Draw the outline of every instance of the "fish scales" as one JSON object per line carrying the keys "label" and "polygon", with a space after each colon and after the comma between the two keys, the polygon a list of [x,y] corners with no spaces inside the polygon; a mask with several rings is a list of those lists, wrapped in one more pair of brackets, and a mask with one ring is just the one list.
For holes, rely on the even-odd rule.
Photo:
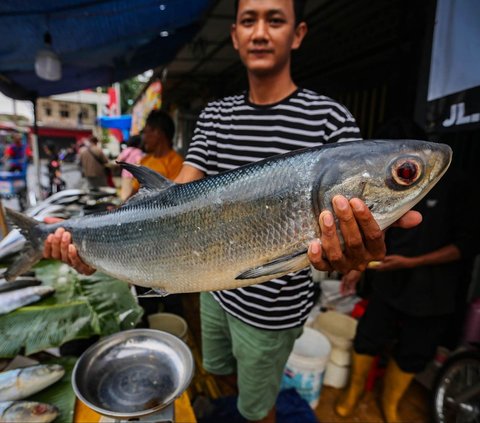
{"label": "fish scales", "polygon": [[[205,279],[221,289],[228,288],[230,281],[238,275],[238,268],[247,269],[254,263],[259,265],[279,257],[305,248],[309,239],[313,239],[318,233],[318,223],[312,212],[311,175],[315,160],[306,161],[305,157],[296,157],[274,166],[260,166],[243,169],[239,172],[226,173],[191,184],[179,185],[153,198],[149,198],[127,210],[115,212],[92,226],[87,221],[85,226],[65,223],[65,228],[73,233],[71,238],[82,237],[79,253],[86,262],[95,262],[96,267],[110,273],[113,266],[123,276],[135,283],[142,282],[150,286],[172,284],[180,290],[205,288]],[[118,250],[112,257],[109,246],[124,244],[127,248]],[[102,228],[108,236],[104,237],[97,235]],[[162,280],[162,274],[168,275],[168,280]],[[196,280],[203,286],[192,286]],[[299,173],[297,169],[301,163],[303,171]],[[290,180],[289,184],[285,187],[285,180]]]}
{"label": "fish scales", "polygon": [[[55,225],[38,224],[22,219],[18,213],[8,210],[6,215],[18,225],[36,253],[40,258],[44,238],[61,225],[72,233],[72,240],[83,260],[99,270],[125,281],[171,293],[230,289],[265,281],[308,266],[306,250],[310,241],[319,236],[318,215],[322,209],[331,209],[331,200],[336,194],[363,199],[370,208],[381,228],[387,227],[411,208],[428,192],[448,168],[452,153],[450,148],[443,144],[412,140],[370,140],[327,145],[277,156],[197,181],[186,184],[170,184],[158,175],[145,178],[146,190],[115,211],[71,219]],[[26,269],[30,263],[19,261],[7,273],[7,278]],[[129,165],[128,170],[141,179],[145,168]]]}

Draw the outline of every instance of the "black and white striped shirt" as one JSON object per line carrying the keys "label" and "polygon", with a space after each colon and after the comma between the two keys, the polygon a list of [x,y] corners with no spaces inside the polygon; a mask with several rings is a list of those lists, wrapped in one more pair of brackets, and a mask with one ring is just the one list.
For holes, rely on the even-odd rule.
{"label": "black and white striped shirt", "polygon": [[[334,142],[356,140],[361,138],[360,132],[353,117],[345,107],[331,99],[306,89],[299,89],[279,103],[268,105],[255,105],[249,102],[247,93],[229,97],[209,103],[200,114],[186,158],[185,163],[195,167],[208,175],[212,175],[272,156],[303,148]],[[308,268],[268,282],[226,291],[217,291],[212,293],[224,310],[246,323],[258,328],[276,330],[302,326],[313,306],[314,287]]]}

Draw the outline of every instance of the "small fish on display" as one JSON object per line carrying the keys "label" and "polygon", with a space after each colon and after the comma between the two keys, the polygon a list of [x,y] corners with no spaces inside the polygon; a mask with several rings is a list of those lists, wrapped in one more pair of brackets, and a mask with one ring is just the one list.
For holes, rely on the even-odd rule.
{"label": "small fish on display", "polygon": [[14,281],[9,282],[2,278],[0,278],[0,294],[4,292],[16,290],[22,288],[33,286],[39,286],[42,282],[34,277],[24,276],[18,276]]}
{"label": "small fish on display", "polygon": [[[22,288],[8,291],[0,293],[0,315],[5,314],[27,305],[37,302],[46,297],[52,295],[55,291],[54,287],[38,285],[40,286],[29,286]],[[8,282],[14,284],[16,282]]]}
{"label": "small fish on display", "polygon": [[448,145],[416,140],[366,140],[325,145],[276,156],[193,182],[185,184],[175,184],[150,169],[135,165],[123,164],[141,183],[140,192],[122,206],[112,211],[74,218],[55,224],[47,225],[12,210],[6,209],[7,217],[28,241],[6,272],[5,279],[10,279],[24,272],[42,258],[44,240],[60,226],[72,233],[72,241],[84,262],[109,275],[133,284],[152,288],[161,294],[231,289],[263,282],[309,266],[307,247],[312,240],[320,237],[318,217],[322,210],[331,208],[331,200],[336,194],[363,199],[382,229],[388,227],[421,200],[443,175],[451,162],[452,152]]}
{"label": "small fish on display", "polygon": [[0,373],[0,401],[12,401],[24,399],[42,390],[58,381],[64,376],[65,372],[63,366],[56,364],[39,364],[32,366],[18,368],[6,371]]}
{"label": "small fish on display", "polygon": [[49,423],[55,420],[59,414],[58,408],[52,405],[33,401],[0,401],[0,423]]}

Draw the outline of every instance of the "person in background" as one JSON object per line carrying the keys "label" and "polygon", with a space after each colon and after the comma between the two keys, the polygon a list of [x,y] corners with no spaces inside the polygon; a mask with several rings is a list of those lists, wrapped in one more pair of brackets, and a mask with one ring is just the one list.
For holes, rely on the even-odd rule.
{"label": "person in background", "polygon": [[[360,132],[351,114],[344,106],[329,98],[299,87],[292,80],[290,71],[291,51],[299,48],[307,31],[306,23],[302,20],[304,0],[241,0],[234,2],[235,20],[231,28],[232,42],[247,70],[248,91],[208,104],[200,115],[185,162],[175,182],[186,183],[277,154],[326,143],[359,139]],[[314,287],[309,271],[305,270],[264,283],[235,290],[201,294],[202,355],[204,367],[224,380],[238,387],[237,407],[243,417],[252,422],[276,422],[275,404],[287,359],[313,305]],[[311,263],[319,270],[347,272],[352,269],[364,270],[370,261],[383,259],[385,252],[383,234],[362,200],[335,196],[333,207],[345,244],[342,248],[333,214],[325,209],[320,215],[321,238],[310,243],[308,255]],[[96,271],[81,260],[71,242],[71,234],[60,228],[45,241],[44,257],[61,259],[83,273],[89,274]],[[418,224],[422,217],[417,213],[408,213],[397,223],[405,228]]]}
{"label": "person in background", "polygon": [[[126,142],[127,146],[119,155],[116,160],[118,162],[124,162],[134,164],[138,164],[143,157],[144,153],[140,147],[141,145],[141,135],[134,135]],[[132,183],[133,175],[125,169],[122,169],[121,174],[121,186],[120,197],[122,201],[127,200],[131,195],[133,190]]]}
{"label": "person in background", "polygon": [[5,148],[3,160],[6,164],[6,170],[12,172],[21,172],[25,170],[26,163],[27,159],[27,154],[26,149],[22,141],[22,136],[19,134],[14,134],[12,143]]}
{"label": "person in background", "polygon": [[[466,290],[462,288],[467,280],[476,248],[473,226],[475,219],[465,215],[471,196],[468,184],[463,175],[452,165],[439,182],[414,208],[424,216],[422,223],[409,231],[399,228],[391,228],[386,235],[387,255],[364,273],[364,281],[371,289],[366,310],[358,324],[352,357],[352,371],[349,385],[335,406],[337,414],[344,417],[353,415],[364,390],[365,383],[375,357],[389,352],[390,357],[386,369],[381,400],[381,407],[387,423],[400,421],[398,409],[399,402],[416,374],[422,371],[433,358],[437,347],[445,336],[459,305],[458,297],[463,291],[463,305],[466,300]],[[395,118],[377,131],[376,138],[426,139],[426,134],[412,122],[403,118]],[[347,293],[353,292],[362,272],[351,271],[342,278],[342,292]]]}
{"label": "person in background", "polygon": [[48,141],[43,145],[43,149],[47,160],[47,166],[49,182],[48,190],[47,194],[49,196],[60,191],[65,189],[67,183],[62,179],[61,168],[61,160],[59,156],[58,149],[52,141]]}
{"label": "person in background", "polygon": [[[162,110],[152,110],[147,117],[142,133],[143,148],[146,154],[140,161],[139,164],[154,170],[169,179],[174,179],[179,173],[182,167],[183,161],[183,157],[173,149],[173,139],[175,131],[175,126],[173,121],[169,114]],[[134,179],[132,184],[133,192],[137,192],[139,188],[138,180]]]}
{"label": "person in background", "polygon": [[82,170],[82,174],[86,179],[89,188],[95,188],[108,186],[105,164],[106,165],[108,161],[102,150],[97,137],[93,136],[85,142],[84,146],[79,149],[79,160]]}
{"label": "person in background", "polygon": [[[174,179],[182,169],[183,159],[173,148],[173,139],[175,132],[175,126],[173,121],[169,114],[162,110],[152,110],[147,117],[142,133],[142,140],[143,148],[146,153],[139,162],[140,165],[147,167],[161,174],[169,179]],[[143,324],[148,325],[147,315],[156,313],[161,309],[166,312],[183,315],[183,307],[180,294],[171,295],[161,298],[141,296],[150,290],[142,287],[136,287],[137,292],[140,296],[139,303],[144,309]],[[139,188],[139,183],[134,177],[132,180],[132,194],[136,193]]]}

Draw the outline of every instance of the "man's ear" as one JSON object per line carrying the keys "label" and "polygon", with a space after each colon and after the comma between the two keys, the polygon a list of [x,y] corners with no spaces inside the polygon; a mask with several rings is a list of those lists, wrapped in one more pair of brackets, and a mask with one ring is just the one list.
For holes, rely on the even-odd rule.
{"label": "man's ear", "polygon": [[293,40],[292,45],[292,49],[295,50],[299,48],[304,38],[307,33],[308,29],[306,22],[300,22],[295,29],[294,39]]}
{"label": "man's ear", "polygon": [[233,46],[235,50],[238,50],[238,42],[236,34],[236,24],[232,24],[231,27],[230,33],[232,41]]}

